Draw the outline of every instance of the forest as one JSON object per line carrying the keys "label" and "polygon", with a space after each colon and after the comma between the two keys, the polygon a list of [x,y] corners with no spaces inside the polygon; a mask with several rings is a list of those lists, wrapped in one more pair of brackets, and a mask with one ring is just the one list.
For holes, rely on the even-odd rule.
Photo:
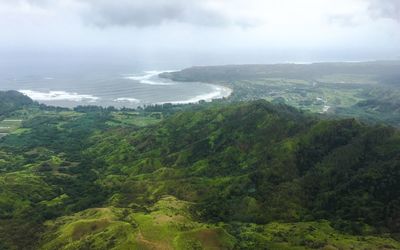
{"label": "forest", "polygon": [[[14,91],[0,92],[0,126],[5,130],[0,140],[0,249],[300,249],[400,249],[400,132],[394,125],[373,123],[359,119],[316,114],[281,103],[272,103],[266,100],[236,101],[223,100],[189,105],[164,105],[150,106],[134,110],[93,107],[60,108],[41,105]],[[1,124],[14,121],[15,125],[7,127]]]}

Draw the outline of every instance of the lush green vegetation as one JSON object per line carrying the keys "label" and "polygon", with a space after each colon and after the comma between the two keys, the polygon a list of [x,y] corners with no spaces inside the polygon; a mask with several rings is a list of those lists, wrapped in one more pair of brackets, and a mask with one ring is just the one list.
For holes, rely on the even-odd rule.
{"label": "lush green vegetation", "polygon": [[196,81],[209,82],[223,85],[234,89],[230,101],[243,101],[263,99],[276,103],[284,103],[301,109],[319,113],[323,113],[337,117],[357,117],[367,122],[384,123],[400,127],[400,61],[379,61],[375,62],[349,63],[284,64],[268,65],[237,65],[206,67],[195,67],[176,72],[162,74],[163,77],[170,78],[177,81]]}
{"label": "lush green vegetation", "polygon": [[239,103],[215,102],[184,106],[162,105],[130,110],[94,107],[80,107],[70,110],[41,106],[28,103],[8,112],[3,120],[17,117],[23,121],[6,136],[0,139],[0,249],[400,249],[400,132],[394,127],[366,125],[354,119],[336,120],[323,119],[283,104],[271,104],[265,100]]}

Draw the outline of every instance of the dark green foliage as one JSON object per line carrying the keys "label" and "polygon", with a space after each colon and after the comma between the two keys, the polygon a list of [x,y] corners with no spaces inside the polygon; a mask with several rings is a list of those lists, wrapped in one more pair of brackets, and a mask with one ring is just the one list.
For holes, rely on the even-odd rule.
{"label": "dark green foliage", "polygon": [[30,98],[16,91],[10,91],[4,92],[0,91],[0,118],[1,120],[2,116],[6,115],[12,112],[27,106],[33,105],[34,103]]}
{"label": "dark green foliage", "polygon": [[[286,106],[274,106],[262,100],[248,104],[238,104],[223,108],[213,108],[195,112],[179,113],[155,127],[138,131],[128,131],[111,132],[106,136],[95,140],[99,140],[90,151],[90,158],[97,159],[110,169],[119,164],[124,167],[120,173],[133,175],[146,174],[147,178],[156,178],[160,173],[161,167],[170,169],[170,174],[158,180],[157,185],[164,186],[156,195],[173,194],[181,198],[199,202],[196,210],[203,218],[215,221],[228,221],[235,220],[262,223],[275,220],[294,221],[310,218],[322,218],[336,220],[354,221],[375,226],[379,229],[396,232],[400,229],[392,223],[397,215],[393,207],[399,197],[397,176],[400,151],[398,140],[399,134],[394,129],[382,127],[370,128],[352,119],[339,121],[318,121]],[[134,196],[135,190],[123,189],[126,195]],[[145,185],[146,193],[152,189]],[[184,192],[178,185],[185,185]],[[143,159],[152,159],[144,164]],[[148,192],[147,197],[154,197]],[[120,158],[120,153],[126,157]]]}

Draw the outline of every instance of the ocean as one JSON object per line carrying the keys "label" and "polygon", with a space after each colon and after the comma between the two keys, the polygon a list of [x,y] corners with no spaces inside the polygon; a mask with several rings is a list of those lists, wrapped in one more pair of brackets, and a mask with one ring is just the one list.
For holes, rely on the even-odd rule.
{"label": "ocean", "polygon": [[105,67],[94,67],[75,67],[70,70],[66,68],[55,70],[49,70],[46,73],[46,68],[53,69],[54,67],[43,67],[38,70],[33,70],[29,67],[21,67],[16,70],[0,70],[0,90],[16,90],[28,96],[34,100],[45,104],[64,107],[74,107],[80,105],[97,105],[106,107],[111,106],[118,108],[126,107],[133,108],[140,106],[153,104],[174,103],[174,104],[195,103],[201,100],[209,101],[231,95],[231,90],[225,87],[215,85],[206,83],[192,82],[177,82],[166,79],[159,78],[157,75],[163,72],[169,72],[175,70],[159,70],[131,69],[128,67],[123,67],[119,68],[115,66],[105,69]]}

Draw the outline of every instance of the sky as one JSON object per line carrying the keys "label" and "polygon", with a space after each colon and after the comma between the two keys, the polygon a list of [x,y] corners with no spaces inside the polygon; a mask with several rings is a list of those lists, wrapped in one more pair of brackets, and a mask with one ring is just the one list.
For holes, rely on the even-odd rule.
{"label": "sky", "polygon": [[330,61],[351,61],[400,58],[400,0],[151,0],[0,0],[0,56],[4,63],[19,60],[31,63],[39,58],[53,60],[85,60],[122,62],[173,62],[184,65],[228,64],[253,63]]}

